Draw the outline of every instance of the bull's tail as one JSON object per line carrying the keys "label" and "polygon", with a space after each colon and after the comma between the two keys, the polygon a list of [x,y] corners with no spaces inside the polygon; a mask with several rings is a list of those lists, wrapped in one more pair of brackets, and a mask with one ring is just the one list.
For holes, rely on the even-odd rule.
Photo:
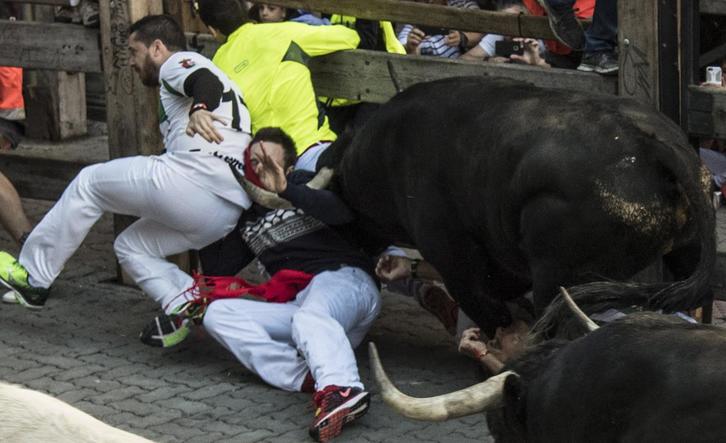
{"label": "bull's tail", "polygon": [[[632,308],[652,310],[661,310],[665,313],[684,311],[701,306],[710,295],[709,285],[716,256],[715,218],[709,197],[703,190],[699,178],[699,163],[689,161],[677,155],[660,159],[673,174],[680,185],[689,203],[690,222],[695,224],[695,230],[700,250],[699,261],[693,273],[685,279],[673,282],[647,283],[601,281],[573,286],[568,290],[579,307],[588,315],[612,309],[622,310]],[[583,331],[580,322],[576,320],[562,298],[558,297],[550,305],[533,330],[535,339],[540,338],[552,337],[555,330],[557,336],[564,337],[570,334],[581,335]]]}

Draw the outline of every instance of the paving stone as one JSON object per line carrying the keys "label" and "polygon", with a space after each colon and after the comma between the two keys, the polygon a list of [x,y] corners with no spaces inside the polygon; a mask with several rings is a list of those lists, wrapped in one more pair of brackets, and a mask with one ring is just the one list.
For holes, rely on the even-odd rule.
{"label": "paving stone", "polygon": [[[159,308],[137,289],[101,282],[115,272],[112,219],[106,215],[92,230],[81,249],[71,259],[54,287],[46,309],[36,313],[16,306],[0,306],[0,379],[16,383],[25,374],[23,385],[56,395],[103,421],[159,442],[311,442],[306,432],[313,413],[309,394],[287,393],[270,387],[235,361],[231,355],[198,328],[190,338],[177,347],[165,350],[146,347],[138,341],[137,333]],[[433,318],[423,311],[410,298],[388,294],[384,296],[384,312],[369,334],[377,342],[389,375],[410,394],[426,396],[464,387],[479,381],[472,363],[456,354],[453,342]],[[343,432],[340,442],[412,442],[418,439],[446,441],[490,441],[483,416],[472,417],[459,421],[429,424],[403,419],[384,405],[378,395],[373,395],[370,413]],[[48,203],[23,200],[26,210],[34,223],[51,207]],[[356,354],[364,383],[375,390],[368,375],[367,352],[363,345]],[[6,233],[0,231],[0,249],[16,250]]]}

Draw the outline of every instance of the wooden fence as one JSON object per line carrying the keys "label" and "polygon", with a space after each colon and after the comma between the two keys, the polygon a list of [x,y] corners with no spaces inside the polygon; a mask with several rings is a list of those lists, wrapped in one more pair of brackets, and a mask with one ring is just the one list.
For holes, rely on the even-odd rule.
{"label": "wooden fence", "polygon": [[[484,63],[416,56],[404,56],[361,50],[338,53],[312,59],[310,67],[317,92],[322,95],[351,98],[374,102],[386,101],[399,90],[419,82],[461,75],[503,76],[527,81],[537,85],[635,97],[664,111],[693,135],[726,137],[726,95],[722,92],[697,86],[693,83],[693,72],[701,67],[693,56],[684,50],[683,42],[689,42],[699,13],[726,14],[726,0],[657,0],[619,0],[620,73],[617,79],[579,71]],[[128,25],[146,15],[166,11],[178,17],[188,32],[196,33],[204,29],[192,10],[190,0],[100,0],[100,30],[94,30],[75,25],[0,20],[0,65],[21,66],[26,68],[104,74],[106,113],[110,157],[158,153],[162,149],[156,114],[157,92],[143,86],[128,65]],[[279,5],[371,19],[381,19],[470,31],[542,38],[553,38],[546,18],[485,11],[475,11],[397,0],[275,0]],[[45,199],[56,199],[67,183],[85,163],[25,158],[17,154],[0,156],[1,168],[17,186],[22,196]],[[25,4],[64,5],[65,0],[24,0]],[[117,216],[116,229],[121,230],[129,221]]]}

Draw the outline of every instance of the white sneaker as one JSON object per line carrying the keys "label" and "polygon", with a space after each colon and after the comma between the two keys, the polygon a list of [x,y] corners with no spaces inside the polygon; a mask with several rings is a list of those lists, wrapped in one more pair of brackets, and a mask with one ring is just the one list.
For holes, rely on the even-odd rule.
{"label": "white sneaker", "polygon": [[2,295],[2,301],[3,303],[12,304],[16,304],[18,303],[14,291],[9,291]]}

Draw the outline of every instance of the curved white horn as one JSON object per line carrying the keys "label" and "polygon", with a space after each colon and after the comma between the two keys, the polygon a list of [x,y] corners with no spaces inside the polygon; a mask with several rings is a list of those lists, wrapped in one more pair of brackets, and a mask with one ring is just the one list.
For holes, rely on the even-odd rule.
{"label": "curved white horn", "polygon": [[581,321],[588,330],[590,332],[596,330],[600,327],[584,313],[574,301],[569,293],[564,287],[560,287],[560,292],[565,301],[568,306],[573,312],[577,318]]}
{"label": "curved white horn", "polygon": [[413,419],[427,421],[442,421],[454,418],[470,415],[497,408],[502,405],[504,382],[508,376],[517,376],[515,372],[508,371],[490,378],[483,382],[461,390],[438,396],[426,398],[415,398],[402,393],[395,387],[387,376],[381,364],[375,344],[371,342],[369,346],[370,365],[384,401],[400,414]]}
{"label": "curved white horn", "polygon": [[322,167],[317,173],[314,178],[307,183],[307,185],[309,188],[318,190],[326,188],[330,182],[334,174],[334,170],[327,167]]}

